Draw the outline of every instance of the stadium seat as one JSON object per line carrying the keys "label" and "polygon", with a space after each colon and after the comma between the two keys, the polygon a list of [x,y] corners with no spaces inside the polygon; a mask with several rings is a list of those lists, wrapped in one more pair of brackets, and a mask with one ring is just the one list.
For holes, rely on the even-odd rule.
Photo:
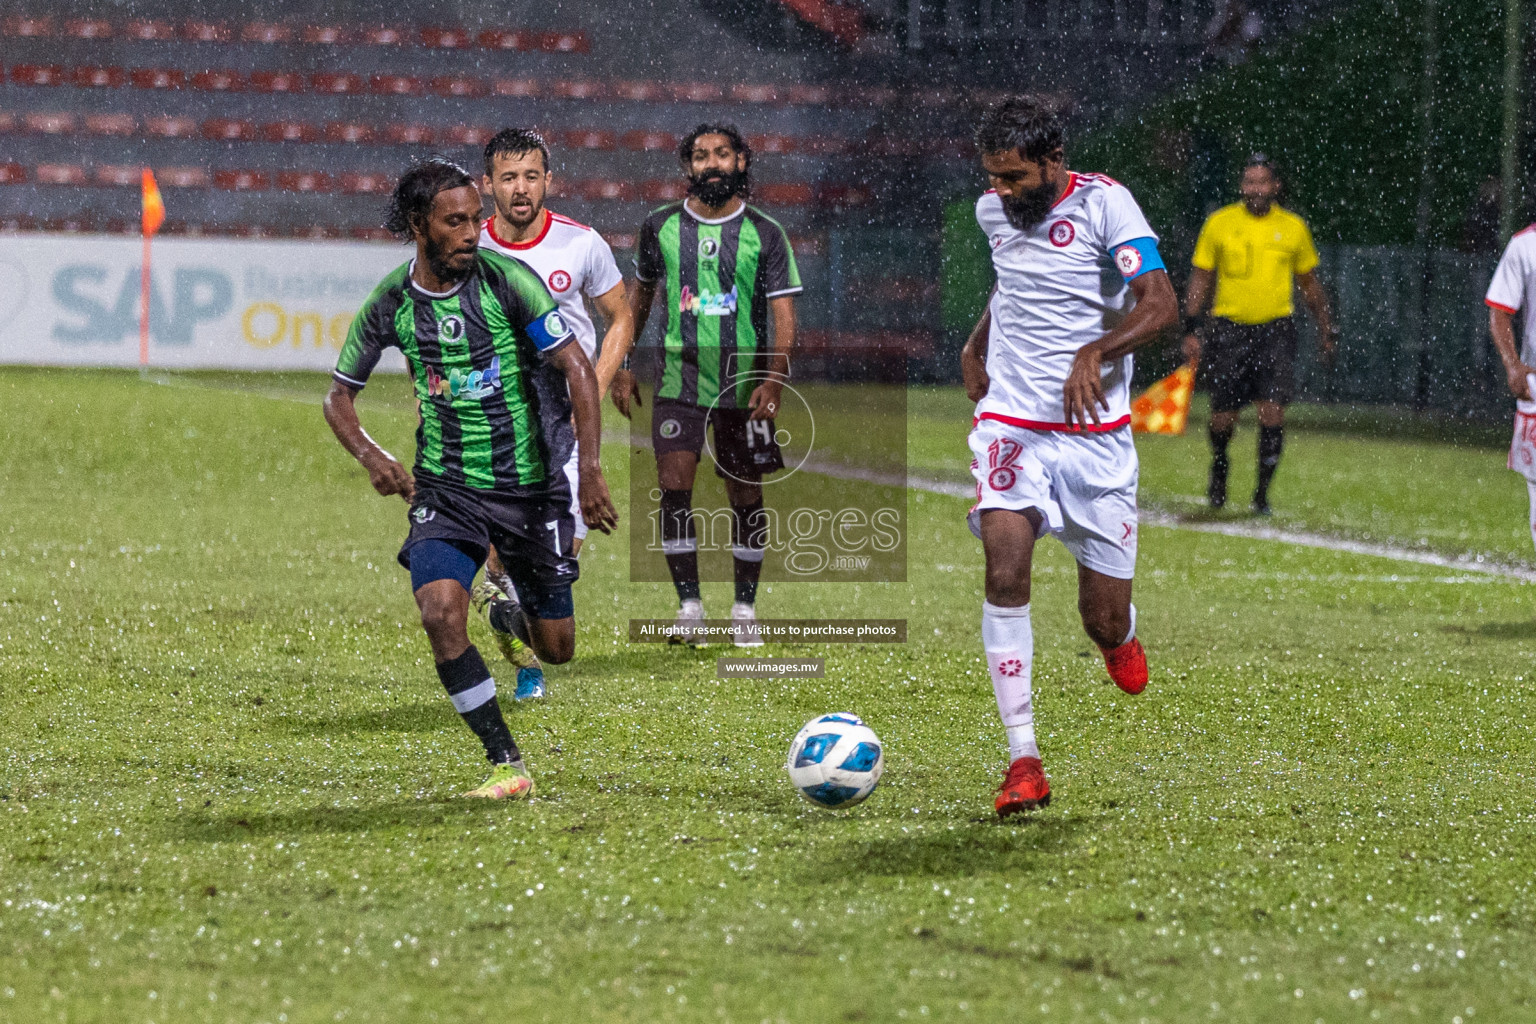
{"label": "stadium seat", "polygon": [[371,227],[357,226],[352,228],[347,232],[350,237],[357,240],[375,242],[394,242],[398,241],[387,229],[375,226]]}
{"label": "stadium seat", "polygon": [[588,80],[556,80],[550,84],[551,94],[558,98],[578,100],[596,100],[604,98],[606,91],[605,87],[599,82]]}
{"label": "stadium seat", "polygon": [[817,189],[816,199],[821,205],[837,208],[844,208],[866,205],[872,198],[868,191],[859,187],[837,184],[824,184]]}
{"label": "stadium seat", "polygon": [[418,37],[422,46],[434,49],[461,49],[470,47],[474,42],[467,29],[457,28],[425,27],[420,30]]}
{"label": "stadium seat", "polygon": [[635,189],[628,182],[606,179],[591,179],[578,182],[576,192],[584,199],[593,201],[610,200],[627,201],[635,198]]}
{"label": "stadium seat", "polygon": [[765,204],[791,206],[809,205],[815,200],[815,193],[811,185],[800,183],[773,183],[754,185],[753,194]]}
{"label": "stadium seat", "polygon": [[79,66],[70,69],[68,79],[72,85],[82,88],[121,88],[127,83],[127,73],[122,67]]}
{"label": "stadium seat", "polygon": [[307,44],[326,45],[342,45],[350,41],[346,30],[338,26],[309,25],[304,27],[301,33],[301,41]]}
{"label": "stadium seat", "polygon": [[249,74],[249,84],[254,91],[265,93],[297,93],[305,91],[305,81],[301,74],[289,72],[256,71]]}
{"label": "stadium seat", "polygon": [[590,49],[590,41],[584,32],[566,32],[554,31],[541,33],[539,37],[539,49],[551,53],[588,53]]}
{"label": "stadium seat", "polygon": [[112,113],[110,114],[87,114],[84,120],[84,129],[87,134],[100,136],[131,137],[137,133],[138,121],[132,114]]}
{"label": "stadium seat", "polygon": [[251,122],[239,119],[217,118],[205,121],[201,128],[201,133],[204,138],[215,141],[255,141],[259,137],[257,127]]}
{"label": "stadium seat", "polygon": [[163,188],[207,188],[210,183],[210,175],[204,168],[194,167],[167,167],[158,168],[154,171],[158,184]]}
{"label": "stadium seat", "polygon": [[730,90],[731,99],[737,102],[760,104],[771,104],[779,101],[779,91],[774,85],[760,85],[738,84],[732,86]]}
{"label": "stadium seat", "polygon": [[132,165],[98,165],[94,170],[95,183],[101,186],[116,187],[137,186],[141,183],[142,168]]}
{"label": "stadium seat", "polygon": [[23,115],[21,122],[23,128],[28,132],[49,135],[65,135],[73,133],[76,126],[76,119],[74,114],[66,112],[32,112]]}
{"label": "stadium seat", "polygon": [[58,65],[21,64],[10,67],[10,78],[13,84],[31,86],[56,86],[62,84],[65,76],[63,67]]}
{"label": "stadium seat", "polygon": [[610,89],[613,98],[637,102],[658,103],[665,98],[667,94],[661,86],[656,83],[648,81],[622,81],[613,84]]}
{"label": "stadium seat", "polygon": [[323,136],[326,142],[337,143],[361,144],[372,143],[374,136],[374,129],[370,125],[354,122],[329,122],[323,130]]}
{"label": "stadium seat", "polygon": [[681,179],[662,179],[642,182],[639,189],[640,197],[647,202],[658,203],[674,202],[683,199],[687,194],[687,184]]}
{"label": "stadium seat", "polygon": [[280,190],[295,192],[328,192],[332,190],[333,184],[331,176],[323,172],[303,171],[283,171],[277,175],[277,186]]}
{"label": "stadium seat", "polygon": [[797,141],[797,148],[802,152],[809,154],[823,156],[837,155],[849,151],[850,144],[847,139],[831,136],[804,137]]}
{"label": "stadium seat", "polygon": [[572,149],[601,150],[612,150],[617,146],[614,132],[601,130],[582,130],[578,129],[564,133],[565,144]]}
{"label": "stadium seat", "polygon": [[830,89],[823,86],[813,85],[790,85],[787,90],[785,96],[787,102],[797,105],[826,106],[833,102],[834,98]]}
{"label": "stadium seat", "polygon": [[680,138],[670,133],[650,130],[635,130],[624,134],[621,141],[625,148],[636,151],[657,151],[670,152],[675,150],[680,143]]}
{"label": "stadium seat", "polygon": [[525,98],[537,97],[541,92],[541,86],[537,80],[528,78],[498,78],[493,81],[491,90],[494,95],[502,97]]}
{"label": "stadium seat", "polygon": [[15,131],[21,123],[17,117],[13,112],[5,110],[0,110],[0,133]]}
{"label": "stadium seat", "polygon": [[295,33],[291,26],[278,23],[254,22],[241,27],[240,37],[243,42],[270,44],[290,43],[295,39]]}
{"label": "stadium seat", "polygon": [[724,97],[724,91],[720,86],[708,83],[674,83],[667,86],[667,90],[673,100],[684,102],[711,103],[721,101]]}
{"label": "stadium seat", "polygon": [[43,231],[51,233],[70,234],[80,234],[91,233],[95,227],[93,219],[88,215],[75,215],[45,219],[40,226]]}
{"label": "stadium seat", "polygon": [[76,164],[60,163],[47,163],[37,165],[34,170],[35,180],[41,184],[79,186],[87,184],[89,177],[84,167]]}
{"label": "stadium seat", "polygon": [[430,125],[419,123],[393,123],[385,126],[381,135],[386,143],[398,145],[412,145],[429,146],[434,142],[435,132]]}
{"label": "stadium seat", "polygon": [[789,136],[779,135],[751,135],[748,140],[749,144],[754,152],[778,154],[795,152],[795,140]]}
{"label": "stadium seat", "polygon": [[170,90],[181,89],[186,83],[186,75],[182,70],[174,68],[135,68],[129,70],[129,82],[135,89]]}
{"label": "stadium seat", "polygon": [[602,232],[603,236],[613,249],[621,251],[633,250],[636,245],[636,236],[631,233],[622,232],[618,233]]}
{"label": "stadium seat", "polygon": [[365,84],[360,75],[347,72],[319,72],[309,76],[310,87],[317,93],[344,95],[357,94],[365,91]]}
{"label": "stadium seat", "polygon": [[12,162],[0,162],[0,184],[11,184],[24,183],[27,179],[26,169],[20,163]]}
{"label": "stadium seat", "polygon": [[245,79],[240,73],[230,70],[206,70],[195,73],[191,81],[193,88],[205,91],[244,91],[246,84]]}
{"label": "stadium seat", "polygon": [[435,94],[445,97],[477,97],[486,95],[489,91],[489,83],[484,79],[475,76],[449,75],[436,77],[431,80],[431,89]]}
{"label": "stadium seat", "polygon": [[17,16],[6,19],[3,26],[4,34],[9,37],[30,38],[40,38],[52,36],[54,32],[54,20],[49,17],[35,17]]}
{"label": "stadium seat", "polygon": [[481,147],[485,145],[494,134],[494,129],[485,126],[465,125],[461,124],[452,126],[445,133],[446,141],[454,145]]}
{"label": "stadium seat", "polygon": [[265,172],[257,170],[240,170],[226,169],[214,171],[212,177],[214,187],[228,191],[263,191],[269,188],[270,180]]}
{"label": "stadium seat", "polygon": [[482,48],[491,50],[520,51],[526,52],[536,48],[538,40],[534,34],[526,30],[491,29],[483,31],[477,37],[478,45]]}
{"label": "stadium seat", "polygon": [[379,46],[399,46],[407,42],[407,34],[403,29],[391,26],[377,26],[363,29],[357,36],[358,41],[366,45]]}
{"label": "stadium seat", "polygon": [[139,224],[124,218],[110,218],[101,225],[101,230],[108,234],[133,234],[139,231]]}
{"label": "stadium seat", "polygon": [[78,18],[67,21],[64,25],[64,35],[71,38],[80,39],[109,39],[115,34],[111,23],[102,19],[86,18]]}
{"label": "stadium seat", "polygon": [[196,119],[182,116],[157,116],[144,119],[143,130],[146,135],[162,138],[191,138],[197,135],[200,125]]}
{"label": "stadium seat", "polygon": [[176,38],[175,27],[169,22],[147,19],[134,19],[123,24],[122,34],[124,38],[142,41],[168,41]]}
{"label": "stadium seat", "polygon": [[388,194],[394,189],[395,181],[393,177],[385,174],[368,172],[347,172],[340,176],[340,192],[356,194]]}
{"label": "stadium seat", "polygon": [[414,76],[390,74],[375,74],[369,79],[370,91],[377,95],[420,95],[423,91],[422,79]]}
{"label": "stadium seat", "polygon": [[182,37],[190,42],[227,43],[233,41],[234,33],[230,26],[223,23],[198,20],[191,20],[184,23],[181,28]]}
{"label": "stadium seat", "polygon": [[318,127],[311,123],[291,120],[268,122],[261,128],[261,136],[267,142],[292,142],[313,143],[320,139],[321,133]]}

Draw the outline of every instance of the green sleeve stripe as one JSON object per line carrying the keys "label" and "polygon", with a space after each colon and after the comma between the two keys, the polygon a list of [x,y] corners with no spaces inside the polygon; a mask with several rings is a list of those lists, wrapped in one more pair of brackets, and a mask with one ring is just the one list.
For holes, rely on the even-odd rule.
{"label": "green sleeve stripe", "polygon": [[338,371],[350,377],[358,372],[358,365],[365,346],[365,332],[369,322],[381,304],[390,301],[395,292],[402,289],[408,269],[408,263],[397,268],[389,274],[375,287],[353,318],[336,367]]}

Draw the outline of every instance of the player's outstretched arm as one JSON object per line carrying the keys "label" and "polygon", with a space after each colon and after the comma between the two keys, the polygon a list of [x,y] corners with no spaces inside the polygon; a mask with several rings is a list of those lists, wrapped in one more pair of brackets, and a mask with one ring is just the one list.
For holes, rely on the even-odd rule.
{"label": "player's outstretched arm", "polygon": [[[631,318],[631,349],[644,332],[656,291],[656,283],[637,280],[633,287],[628,290],[628,299]],[[629,419],[632,414],[631,402],[635,405],[641,404],[639,388],[633,372],[629,369],[617,368],[614,372],[607,390],[620,413]]]}
{"label": "player's outstretched arm", "polygon": [[601,423],[600,400],[593,368],[579,345],[567,342],[549,358],[565,375],[572,402],[578,448],[578,497],[586,526],[610,534],[617,521],[617,515],[600,467]]}
{"label": "player's outstretched arm", "polygon": [[1099,409],[1109,410],[1101,380],[1101,368],[1104,363],[1116,360],[1156,340],[1167,330],[1178,322],[1178,299],[1166,272],[1160,269],[1144,273],[1129,282],[1136,300],[1134,308],[1113,330],[1078,351],[1064,388],[1064,410],[1066,423],[1084,428],[1101,423]]}
{"label": "player's outstretched arm", "polygon": [[607,325],[603,338],[598,362],[595,370],[599,396],[608,393],[615,378],[633,347],[635,337],[634,318],[628,299],[625,284],[621,281],[618,285],[592,300]]}
{"label": "player's outstretched arm", "polygon": [[323,404],[325,419],[342,446],[367,470],[372,486],[381,495],[399,494],[408,503],[414,498],[414,481],[412,476],[392,455],[377,444],[361,426],[355,407],[356,390],[334,380]]}
{"label": "player's outstretched arm", "polygon": [[1514,314],[1498,308],[1490,307],[1490,331],[1496,348],[1506,371],[1507,384],[1512,395],[1518,399],[1530,400],[1536,397],[1531,394],[1527,377],[1536,371],[1520,359],[1514,332]]}
{"label": "player's outstretched arm", "polygon": [[754,388],[749,398],[750,419],[757,420],[773,419],[781,409],[782,390],[789,371],[789,355],[794,343],[796,331],[796,317],[793,295],[771,297],[769,304],[774,333],[774,348],[769,369],[770,379],[765,380]]}

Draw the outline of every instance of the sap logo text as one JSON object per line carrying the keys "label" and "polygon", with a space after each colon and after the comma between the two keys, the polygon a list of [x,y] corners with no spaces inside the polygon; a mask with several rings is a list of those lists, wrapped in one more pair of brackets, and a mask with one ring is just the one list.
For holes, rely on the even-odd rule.
{"label": "sap logo text", "polygon": [[[117,343],[138,335],[141,276],[139,266],[129,267],[116,282],[109,281],[109,268],[100,264],[70,264],[57,269],[51,283],[52,297],[64,316],[52,326],[52,339],[66,343],[89,344]],[[166,274],[151,273],[149,323],[152,339],[161,344],[191,345],[197,325],[224,317],[233,306],[234,286],[226,273],[210,268],[182,267]],[[167,275],[170,283],[170,302],[164,296]]]}
{"label": "sap logo text", "polygon": [[460,398],[471,399],[481,399],[491,394],[501,385],[500,362],[499,356],[494,356],[488,369],[465,372],[461,369],[451,369],[445,379],[434,367],[426,366],[428,395],[436,397],[446,397],[452,400]]}

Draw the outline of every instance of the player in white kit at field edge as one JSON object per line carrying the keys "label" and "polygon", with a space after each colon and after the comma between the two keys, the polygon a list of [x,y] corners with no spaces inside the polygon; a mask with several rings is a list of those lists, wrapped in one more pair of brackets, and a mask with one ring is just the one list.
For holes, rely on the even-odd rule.
{"label": "player in white kit at field edge", "polygon": [[978,149],[992,188],[977,202],[977,222],[989,240],[997,282],[987,308],[961,353],[967,393],[977,403],[970,441],[978,495],[968,522],[983,544],[986,568],[982,634],[989,670],[1009,743],[1011,761],[994,805],[1001,818],[1047,805],[1051,797],[1034,731],[1031,680],[1030,570],[1034,543],[1041,534],[1057,534],[1079,565],[1079,608],[1085,629],[1104,654],[1111,679],[1128,693],[1140,693],[1148,681],[1145,654],[1135,635],[1135,610],[1130,600],[1137,545],[1137,459],[1131,435],[1129,397],[1133,351],[1156,339],[1177,321],[1177,299],[1158,251],[1156,236],[1127,189],[1104,175],[1075,173],[1065,167],[1063,126],[1055,113],[1034,100],[1014,97],[986,112],[977,130]]}
{"label": "player in white kit at field edge", "polygon": [[[633,335],[633,321],[622,276],[608,244],[596,230],[545,208],[544,203],[552,181],[548,146],[538,132],[510,127],[496,134],[485,146],[482,189],[493,199],[494,210],[481,229],[480,246],[520,260],[531,267],[545,283],[596,372],[599,395],[606,394]],[[516,695],[519,700],[545,696],[545,682],[538,660],[510,628],[522,621],[512,612],[518,596],[495,555],[487,559],[485,580],[475,587],[476,606],[484,608],[501,653],[519,669]],[[599,357],[596,329],[585,302],[591,301],[608,325]],[[577,493],[578,452],[574,448],[565,468],[573,496]],[[579,512],[571,554],[577,555],[587,532]]]}
{"label": "player in white kit at field edge", "polygon": [[[1536,223],[1513,235],[1501,257],[1485,296],[1485,303],[1489,308],[1491,334],[1505,369],[1509,390],[1517,400],[1513,437],[1507,465],[1526,479],[1530,501],[1529,521],[1532,537],[1536,542],[1536,391],[1536,306]],[[1514,331],[1514,318],[1523,313],[1523,341],[1517,350]]]}

